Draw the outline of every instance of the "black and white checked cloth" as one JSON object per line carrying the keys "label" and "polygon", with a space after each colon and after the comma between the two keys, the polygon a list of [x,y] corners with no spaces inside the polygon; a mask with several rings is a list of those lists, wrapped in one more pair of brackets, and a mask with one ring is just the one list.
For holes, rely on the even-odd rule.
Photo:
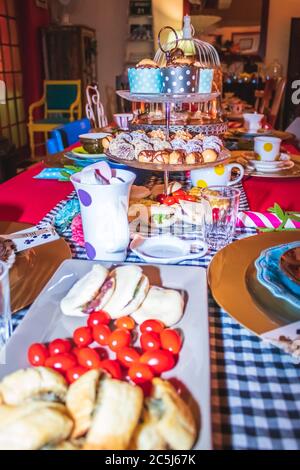
{"label": "black and white checked cloth", "polygon": [[[210,350],[211,367],[213,444],[215,449],[258,450],[287,450],[300,449],[300,365],[294,364],[292,358],[278,349],[268,345],[242,327],[226,313],[218,307],[209,294]],[[85,250],[74,243],[71,237],[71,231],[67,230],[63,235],[71,247],[74,258],[86,259]],[[207,267],[214,253],[211,253],[199,260],[189,261],[181,264]],[[66,201],[62,201],[44,218],[43,222],[52,222],[53,218],[64,205]],[[237,232],[236,237],[239,238],[252,235],[256,231],[243,229]],[[141,261],[131,251],[128,255],[127,262],[137,263]],[[242,190],[241,210],[248,210],[246,196]],[[14,326],[18,325],[26,312],[22,312],[14,316]]]}

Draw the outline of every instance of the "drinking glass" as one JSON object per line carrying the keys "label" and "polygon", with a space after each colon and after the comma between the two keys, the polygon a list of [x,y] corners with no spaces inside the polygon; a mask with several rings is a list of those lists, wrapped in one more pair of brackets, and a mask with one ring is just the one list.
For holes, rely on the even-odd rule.
{"label": "drinking glass", "polygon": [[0,364],[5,364],[5,346],[12,332],[11,314],[10,305],[9,275],[9,270],[6,264],[0,261]]}
{"label": "drinking glass", "polygon": [[215,250],[219,250],[230,244],[235,233],[240,197],[240,191],[234,188],[219,186],[211,186],[202,191],[203,198],[204,214],[203,226],[204,238],[209,247]]}

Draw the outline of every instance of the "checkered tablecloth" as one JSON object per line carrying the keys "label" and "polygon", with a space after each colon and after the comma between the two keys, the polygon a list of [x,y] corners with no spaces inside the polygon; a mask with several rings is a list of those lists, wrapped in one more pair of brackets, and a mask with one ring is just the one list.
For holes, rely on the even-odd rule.
{"label": "checkered tablecloth", "polygon": [[[218,307],[210,295],[209,300],[209,307],[212,403],[213,444],[215,449],[259,450],[272,449],[283,450],[300,449],[300,365],[295,365],[291,357],[277,349],[266,344],[242,327],[225,312]],[[74,258],[86,259],[85,250],[77,246],[71,239],[71,233],[68,229],[63,235],[70,244]],[[180,264],[198,266],[206,268],[215,253],[211,252],[205,257],[199,260],[188,261]],[[54,216],[63,206],[66,202],[62,202],[45,217],[44,221],[52,222]],[[254,235],[254,230],[243,230],[237,231],[236,238]],[[141,261],[131,251],[128,255],[127,262],[137,263]],[[17,326],[23,317],[25,312],[14,316],[14,326]],[[247,200],[242,192],[241,210],[247,210]]]}

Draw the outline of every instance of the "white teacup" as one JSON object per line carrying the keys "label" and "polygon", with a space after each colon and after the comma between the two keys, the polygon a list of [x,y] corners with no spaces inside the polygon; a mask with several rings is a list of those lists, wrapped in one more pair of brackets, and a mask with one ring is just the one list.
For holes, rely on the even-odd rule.
{"label": "white teacup", "polygon": [[243,116],[244,120],[244,124],[246,128],[249,132],[257,132],[261,127],[261,123],[264,116],[263,114],[251,113],[244,113]]}
{"label": "white teacup", "polygon": [[255,141],[254,150],[255,151],[257,160],[262,161],[275,161],[279,159],[280,155],[281,139],[276,137],[270,137],[267,136],[263,137],[257,137],[253,140]]}
{"label": "white teacup", "polygon": [[133,114],[129,113],[120,113],[118,114],[114,114],[114,121],[121,130],[127,131],[129,128],[129,122],[132,121],[133,117],[134,117]]}
{"label": "white teacup", "polygon": [[[227,165],[219,165],[215,167],[207,168],[200,169],[191,171],[191,177],[192,185],[195,187],[205,188],[211,186],[231,186],[241,181],[244,176],[244,170],[243,166],[239,164],[234,163]],[[235,179],[231,181],[232,171],[234,169],[239,169],[240,175]]]}

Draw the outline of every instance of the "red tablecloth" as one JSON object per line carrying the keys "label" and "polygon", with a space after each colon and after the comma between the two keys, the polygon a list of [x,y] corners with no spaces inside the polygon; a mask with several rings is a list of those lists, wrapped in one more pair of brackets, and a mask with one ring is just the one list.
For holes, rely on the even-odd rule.
{"label": "red tablecloth", "polygon": [[60,182],[53,180],[41,180],[33,179],[34,176],[41,172],[44,166],[41,162],[19,175],[0,185],[0,220],[5,221],[16,221],[36,224],[61,200],[71,193],[73,189],[73,185],[68,182]]}
{"label": "red tablecloth", "polygon": [[[61,200],[67,197],[74,189],[72,184],[67,182],[60,182],[52,180],[42,180],[32,179],[45,167],[41,162],[12,179],[0,185],[0,220],[5,221],[16,221],[36,224]],[[284,210],[300,211],[300,178],[285,180],[284,179],[272,180],[251,177],[244,181],[244,187],[250,206],[250,210],[261,212],[265,211],[277,202]],[[296,153],[295,148],[290,148],[291,153]]]}

